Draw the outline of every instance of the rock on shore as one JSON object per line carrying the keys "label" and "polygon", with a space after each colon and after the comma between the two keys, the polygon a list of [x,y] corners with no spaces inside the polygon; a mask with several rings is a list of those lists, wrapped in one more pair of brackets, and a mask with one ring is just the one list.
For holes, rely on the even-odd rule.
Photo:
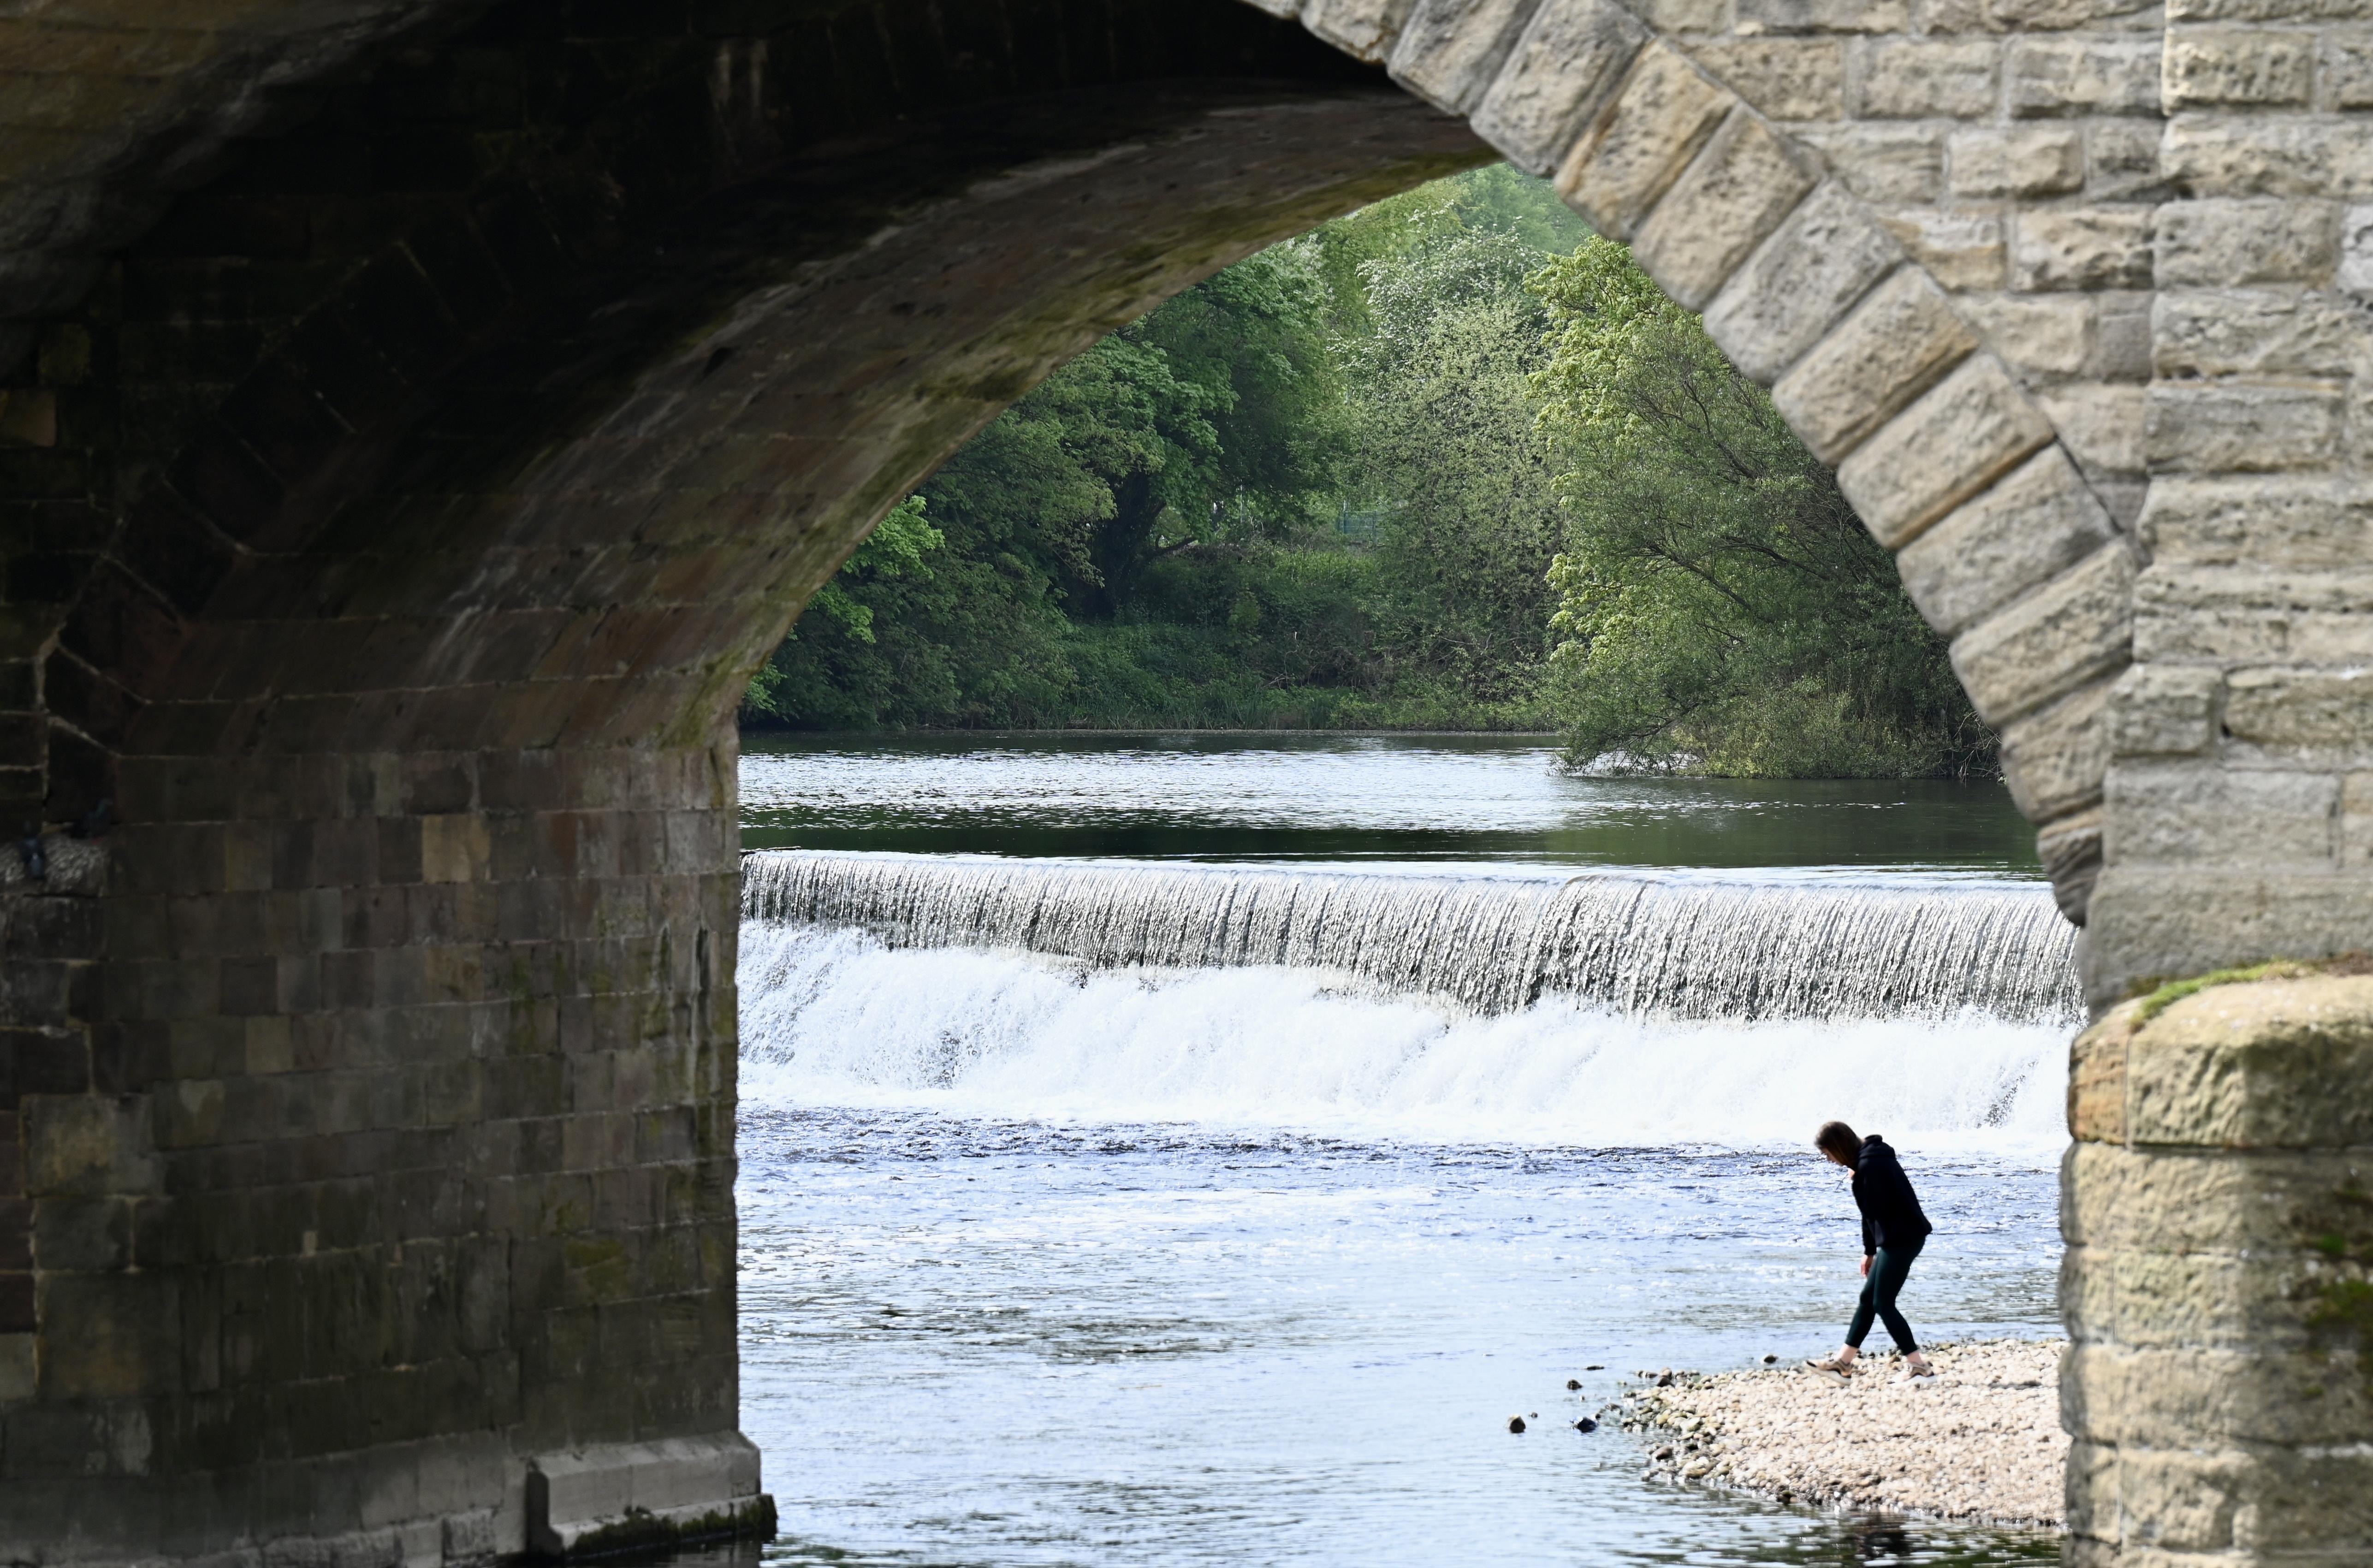
{"label": "rock on shore", "polygon": [[1844,1383],[1800,1366],[1711,1375],[1675,1374],[1669,1385],[1631,1389],[1618,1407],[1624,1427],[1642,1436],[1652,1472],[1754,1492],[1783,1502],[2003,1525],[2060,1527],[2063,1521],[2063,1475],[2069,1441],[2060,1428],[2057,1389],[2061,1341],[1993,1340],[1927,1348],[1937,1375],[1933,1380],[1901,1381],[1901,1363],[1891,1356],[1871,1357]]}

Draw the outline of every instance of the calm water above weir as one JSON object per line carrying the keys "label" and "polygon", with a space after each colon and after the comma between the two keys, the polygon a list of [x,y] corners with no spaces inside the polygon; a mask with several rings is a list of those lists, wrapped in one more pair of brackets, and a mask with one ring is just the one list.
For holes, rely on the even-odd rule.
{"label": "calm water above weir", "polygon": [[748,861],[741,963],[743,1415],[783,1515],[776,1562],[947,1565],[1613,1563],[2015,1562],[2052,1558],[2045,1537],[1827,1517],[1643,1480],[1632,1438],[1574,1430],[1637,1367],[1729,1367],[1833,1345],[1857,1281],[1851,1198],[1803,1146],[1819,1119],[1838,1114],[1901,1146],[1939,1227],[1904,1303],[1929,1336],[2053,1332],[2054,1176],[2069,1008],[2068,935],[2032,874],[2027,835],[1997,787],[1732,786],[1558,778],[1540,743],[1070,738],[753,749],[742,775],[749,842],[780,846]]}
{"label": "calm water above weir", "polygon": [[741,777],[745,848],[1214,860],[1487,860],[1509,864],[1743,868],[1821,866],[1940,869],[2040,878],[2033,835],[1999,784],[1934,781],[1760,781],[1573,778],[1556,770],[1557,748],[1539,737],[1105,735],[1029,734],[953,738],[745,737]]}

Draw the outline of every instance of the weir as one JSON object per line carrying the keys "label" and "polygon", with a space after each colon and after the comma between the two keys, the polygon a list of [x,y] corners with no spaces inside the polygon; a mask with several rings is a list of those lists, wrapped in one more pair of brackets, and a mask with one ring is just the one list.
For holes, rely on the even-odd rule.
{"label": "weir", "polygon": [[1972,1012],[2008,1022],[2075,1024],[2084,1015],[2071,930],[2045,891],[1995,883],[1752,883],[1588,873],[1565,880],[1164,865],[1073,864],[775,851],[744,858],[743,917],[748,919],[864,929],[894,946],[1002,948],[1071,958],[1098,968],[1278,965],[1337,970],[1389,993],[1429,993],[1480,1013],[1510,1012],[1555,993],[1637,1016],[1747,1021],[1781,1018],[1945,1018]]}

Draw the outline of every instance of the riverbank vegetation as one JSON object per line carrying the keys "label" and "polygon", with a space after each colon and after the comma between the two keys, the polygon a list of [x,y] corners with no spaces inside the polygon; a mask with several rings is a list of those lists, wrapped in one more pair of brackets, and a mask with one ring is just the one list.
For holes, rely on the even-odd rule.
{"label": "riverbank vegetation", "polygon": [[1541,183],[1502,166],[1452,178],[1379,204],[1229,268],[1080,355],[997,419],[887,519],[808,609],[749,690],[744,724],[832,730],[991,727],[1556,730],[1577,766],[1754,776],[1910,776],[1991,772],[1993,744],[1829,472],[1789,435],[1762,392],[1727,367],[1694,319],[1662,298],[1617,245],[1591,237]]}

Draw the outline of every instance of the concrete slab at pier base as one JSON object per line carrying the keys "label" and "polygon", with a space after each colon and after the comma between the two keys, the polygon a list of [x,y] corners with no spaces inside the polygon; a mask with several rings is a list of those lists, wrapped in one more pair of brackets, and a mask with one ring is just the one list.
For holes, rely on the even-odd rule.
{"label": "concrete slab at pier base", "polygon": [[760,1453],[745,1436],[734,1433],[644,1443],[610,1444],[537,1457],[528,1469],[526,1540],[532,1554],[555,1558],[585,1556],[738,1534],[771,1539],[775,1526],[774,1500],[760,1491]]}

